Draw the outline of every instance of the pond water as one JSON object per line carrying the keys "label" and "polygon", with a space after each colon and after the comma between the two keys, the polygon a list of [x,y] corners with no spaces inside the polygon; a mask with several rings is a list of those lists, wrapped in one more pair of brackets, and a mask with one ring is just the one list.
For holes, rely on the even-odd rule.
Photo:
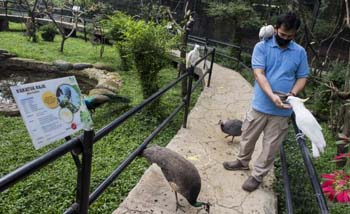
{"label": "pond water", "polygon": [[[20,85],[23,84],[41,81],[69,76],[73,75],[72,73],[56,72],[37,72],[15,71],[8,71],[0,70],[0,103],[5,103],[9,104],[14,102],[10,88],[10,86]],[[97,84],[97,81],[82,75],[74,75],[78,82],[80,89],[83,94],[88,94],[90,90],[94,88]]]}

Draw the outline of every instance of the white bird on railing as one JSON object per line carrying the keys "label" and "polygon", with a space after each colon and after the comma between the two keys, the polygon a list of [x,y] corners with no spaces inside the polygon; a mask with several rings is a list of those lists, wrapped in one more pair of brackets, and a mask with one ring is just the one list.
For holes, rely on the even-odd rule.
{"label": "white bird on railing", "polygon": [[199,46],[200,47],[198,44],[195,44],[194,49],[189,52],[187,56],[186,63],[186,68],[188,68],[192,65],[194,65],[200,58]]}
{"label": "white bird on railing", "polygon": [[313,157],[318,157],[320,156],[320,152],[324,152],[324,147],[325,149],[326,143],[324,137],[322,133],[322,129],[321,127],[315,118],[309,110],[305,107],[303,103],[309,99],[301,99],[297,97],[291,96],[289,96],[286,100],[292,107],[295,114],[295,120],[298,127],[310,140],[312,144],[312,151]]}
{"label": "white bird on railing", "polygon": [[259,33],[259,37],[260,41],[267,40],[271,38],[273,36],[274,32],[274,27],[272,25],[269,25],[261,27]]}
{"label": "white bird on railing", "polygon": [[[199,59],[200,61],[200,54],[199,50],[200,46],[197,44],[195,44],[194,49],[190,51],[187,55],[186,60],[186,68],[192,67],[190,66],[195,64]],[[203,71],[199,67],[195,67],[194,70],[195,81],[196,80],[197,80],[203,76]],[[205,85],[205,81],[203,78],[201,81],[203,88]]]}

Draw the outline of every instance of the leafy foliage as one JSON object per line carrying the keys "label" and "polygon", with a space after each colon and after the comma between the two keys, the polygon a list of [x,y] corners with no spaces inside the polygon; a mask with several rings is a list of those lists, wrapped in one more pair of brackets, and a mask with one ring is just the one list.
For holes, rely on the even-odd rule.
{"label": "leafy foliage", "polygon": [[[225,21],[229,24],[233,26],[232,39],[232,43],[237,44],[235,45],[241,46],[241,42],[243,37],[242,29],[243,27],[250,28],[256,28],[260,27],[262,23],[260,18],[253,8],[249,2],[241,0],[229,1],[230,2],[222,1],[212,0],[208,2],[208,7],[206,10],[208,16],[213,17],[217,19],[221,19]],[[230,48],[230,55],[236,58],[240,58],[241,51],[236,48]]]}
{"label": "leafy foliage", "polygon": [[[309,213],[318,213],[319,211],[309,178],[307,173],[301,156],[299,147],[294,138],[294,131],[290,128],[287,139],[284,144],[287,162],[288,172],[291,187],[293,203],[294,213],[298,214]],[[330,163],[333,159],[337,149],[335,141],[330,130],[322,123],[323,133],[327,143],[326,149],[319,159],[313,159],[313,163],[321,181],[320,175],[324,173],[329,173],[335,170],[339,169],[334,163]],[[285,209],[285,198],[283,186],[284,184],[281,172],[281,165],[280,160],[278,157],[275,163],[275,174],[277,181],[275,184],[275,188],[278,198],[279,213],[288,213]],[[350,207],[345,204],[340,204],[328,202],[328,206],[330,210],[330,213],[346,213],[350,212]],[[311,150],[311,146],[309,142],[307,142],[310,152]]]}
{"label": "leafy foliage", "polygon": [[[61,213],[73,203],[75,198],[76,178],[76,169],[70,153],[61,158],[8,189],[0,194],[0,213],[12,214],[17,213]],[[93,149],[92,178],[91,185],[93,190],[159,125],[159,115],[150,115],[144,110],[132,117],[108,135],[95,144]],[[54,148],[63,143],[62,141],[35,151],[21,117],[7,117],[0,115],[0,173],[0,177]],[[96,214],[113,212],[127,195],[140,178],[148,165],[143,159],[136,159],[104,193],[89,207],[89,213]],[[138,76],[139,72],[132,70],[127,72],[120,72],[124,84],[120,91],[120,95],[132,98],[131,106],[112,103],[97,109],[93,116],[94,128],[98,130],[129,109],[143,100],[142,90]],[[38,44],[30,43],[19,33],[1,32],[0,39],[5,43],[0,43],[0,47],[15,52],[22,57],[31,57],[42,60],[46,57],[50,60],[62,56],[56,51],[51,51],[56,49],[57,42],[49,43],[40,41]],[[67,51],[64,59],[70,62],[82,61],[92,63],[99,59],[98,55],[90,44],[78,39],[72,38],[68,43],[76,52],[72,53]],[[179,113],[172,121],[151,143],[165,146],[176,133],[182,124],[183,113]],[[180,92],[182,86],[178,85],[166,93],[160,101],[165,115],[169,115],[181,101]],[[159,86],[163,87],[177,77],[177,72],[173,67],[159,70]],[[107,53],[103,59],[107,63],[116,63],[118,68],[119,58],[111,48],[107,46]],[[199,93],[199,89],[194,95],[192,105],[194,104]],[[9,38],[15,38],[17,45],[11,44]],[[46,48],[49,52],[43,52],[42,48]],[[35,53],[28,54],[28,50]]]}
{"label": "leafy foliage", "polygon": [[342,107],[347,101],[340,98],[336,96],[328,86],[330,83],[340,90],[345,90],[345,82],[344,77],[346,77],[347,69],[347,65],[342,63],[335,63],[328,72],[323,72],[321,81],[326,84],[321,84],[318,82],[310,85],[308,89],[313,92],[314,96],[313,103],[312,107],[317,115],[322,115],[321,119],[322,118],[327,121],[332,128],[335,133],[341,131],[340,129],[344,121],[344,114],[342,111]]}
{"label": "leafy foliage", "polygon": [[253,8],[251,6],[249,2],[241,0],[236,0],[227,3],[220,1],[209,1],[209,7],[206,9],[208,16],[224,19],[233,19],[234,22],[247,23],[249,23],[250,19],[255,12]]}
{"label": "leafy foliage", "polygon": [[260,17],[251,5],[249,1],[239,0],[232,1],[226,2],[214,0],[208,1],[208,8],[206,9],[208,16],[213,17],[219,19],[227,20],[237,28],[248,27],[257,28],[261,26],[262,22]]}
{"label": "leafy foliage", "polygon": [[159,25],[152,22],[146,22],[142,20],[136,21],[129,17],[121,13],[117,13],[115,16],[111,17],[111,24],[115,26],[113,32],[117,37],[117,42],[116,46],[120,49],[125,51],[129,59],[132,59],[138,72],[143,90],[144,98],[147,98],[159,89],[158,82],[158,74],[161,69],[169,61],[167,56],[174,41],[172,36],[171,36],[163,25]]}
{"label": "leafy foliage", "polygon": [[[117,70],[120,66],[120,59],[114,48],[107,46],[105,48],[105,56],[102,58],[99,57],[99,46],[94,46],[89,43],[82,42],[82,40],[78,38],[72,38],[66,41],[68,47],[64,54],[57,51],[58,47],[60,47],[61,38],[59,37],[53,42],[39,41],[34,45],[27,42],[27,40],[21,32],[1,32],[0,37],[1,42],[0,44],[0,48],[16,54],[20,57],[33,59],[50,62],[60,59],[73,63],[79,62],[102,63],[107,65]],[[10,29],[12,30],[21,31],[25,30],[23,25],[18,24],[14,23],[10,23]]]}
{"label": "leafy foliage", "polygon": [[58,33],[55,26],[52,24],[49,24],[45,25],[41,27],[40,28],[41,32],[42,31],[41,35],[44,41],[46,41],[53,42],[56,35]]}

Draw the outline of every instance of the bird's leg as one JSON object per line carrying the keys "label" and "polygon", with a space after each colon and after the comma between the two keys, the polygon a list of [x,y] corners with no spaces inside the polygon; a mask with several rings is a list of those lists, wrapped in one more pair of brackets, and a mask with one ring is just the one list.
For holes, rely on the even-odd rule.
{"label": "bird's leg", "polygon": [[[234,144],[233,143],[234,136],[232,136],[232,138],[232,140],[227,142],[228,145]],[[228,135],[224,138],[230,137],[228,136],[230,136],[232,135]]]}
{"label": "bird's leg", "polygon": [[226,138],[230,136],[231,135],[227,135],[227,136],[224,137]]}
{"label": "bird's leg", "polygon": [[182,208],[183,207],[185,207],[179,203],[177,193],[178,192],[174,191],[176,200],[176,213],[179,208],[182,212],[186,213],[185,212]]}

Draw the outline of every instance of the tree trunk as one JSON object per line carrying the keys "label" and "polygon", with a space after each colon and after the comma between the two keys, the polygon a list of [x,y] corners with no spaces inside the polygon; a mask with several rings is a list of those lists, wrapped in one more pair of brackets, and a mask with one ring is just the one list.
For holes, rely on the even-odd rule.
{"label": "tree trunk", "polygon": [[[32,9],[29,9],[28,14],[28,15],[30,18],[27,28],[28,34],[29,36],[32,40],[32,42],[37,42],[36,29],[36,25],[35,12],[37,5],[39,1],[37,0],[35,0],[34,4],[33,5]],[[29,3],[27,0],[27,4],[28,8],[30,8]]]}
{"label": "tree trunk", "polygon": [[[241,29],[238,23],[239,22],[235,20],[234,23],[233,35],[232,42],[233,44],[238,46],[241,47],[242,36]],[[231,51],[231,55],[235,58],[237,59],[236,69],[239,69],[239,62],[241,59],[241,49],[240,49],[233,47],[232,47]]]}
{"label": "tree trunk", "polygon": [[[342,131],[343,134],[347,136],[350,136],[350,108],[349,106],[345,106],[344,123]],[[349,58],[346,75],[345,78],[344,91],[347,92],[350,90],[350,47],[349,49]]]}
{"label": "tree trunk", "polygon": [[[344,110],[344,114],[343,116],[344,120],[343,124],[342,133],[343,134],[348,137],[350,136],[350,107],[348,106],[343,106]],[[350,48],[349,50],[349,58],[346,75],[345,78],[344,91],[349,91],[350,89]],[[338,145],[337,148],[337,152],[338,156],[340,153],[347,153],[349,149],[348,148],[350,147],[343,145]],[[346,164],[346,161],[342,161],[344,162],[337,162],[337,166],[342,167]]]}
{"label": "tree trunk", "polygon": [[[185,29],[184,35],[183,33],[181,40],[180,57],[182,59],[180,63],[179,70],[181,75],[186,73],[186,63],[185,65],[186,59],[186,51],[187,45],[188,33]],[[187,82],[188,78],[184,78],[182,82],[182,97],[185,97],[187,94]]]}
{"label": "tree trunk", "polygon": [[63,52],[64,48],[64,44],[67,38],[64,36],[62,36],[62,39],[60,48],[60,52]]}
{"label": "tree trunk", "polygon": [[[183,27],[183,33],[181,37],[180,48],[180,58],[182,59],[180,63],[179,69],[179,73],[181,74],[185,74],[186,72],[186,58],[187,44],[188,36],[192,28],[192,27],[194,20],[191,14],[193,10],[192,9],[193,6],[192,1],[187,0],[184,12],[185,13],[184,18],[185,23]],[[182,97],[185,97],[187,93],[187,90],[192,90],[187,88],[188,77],[182,80]]]}

